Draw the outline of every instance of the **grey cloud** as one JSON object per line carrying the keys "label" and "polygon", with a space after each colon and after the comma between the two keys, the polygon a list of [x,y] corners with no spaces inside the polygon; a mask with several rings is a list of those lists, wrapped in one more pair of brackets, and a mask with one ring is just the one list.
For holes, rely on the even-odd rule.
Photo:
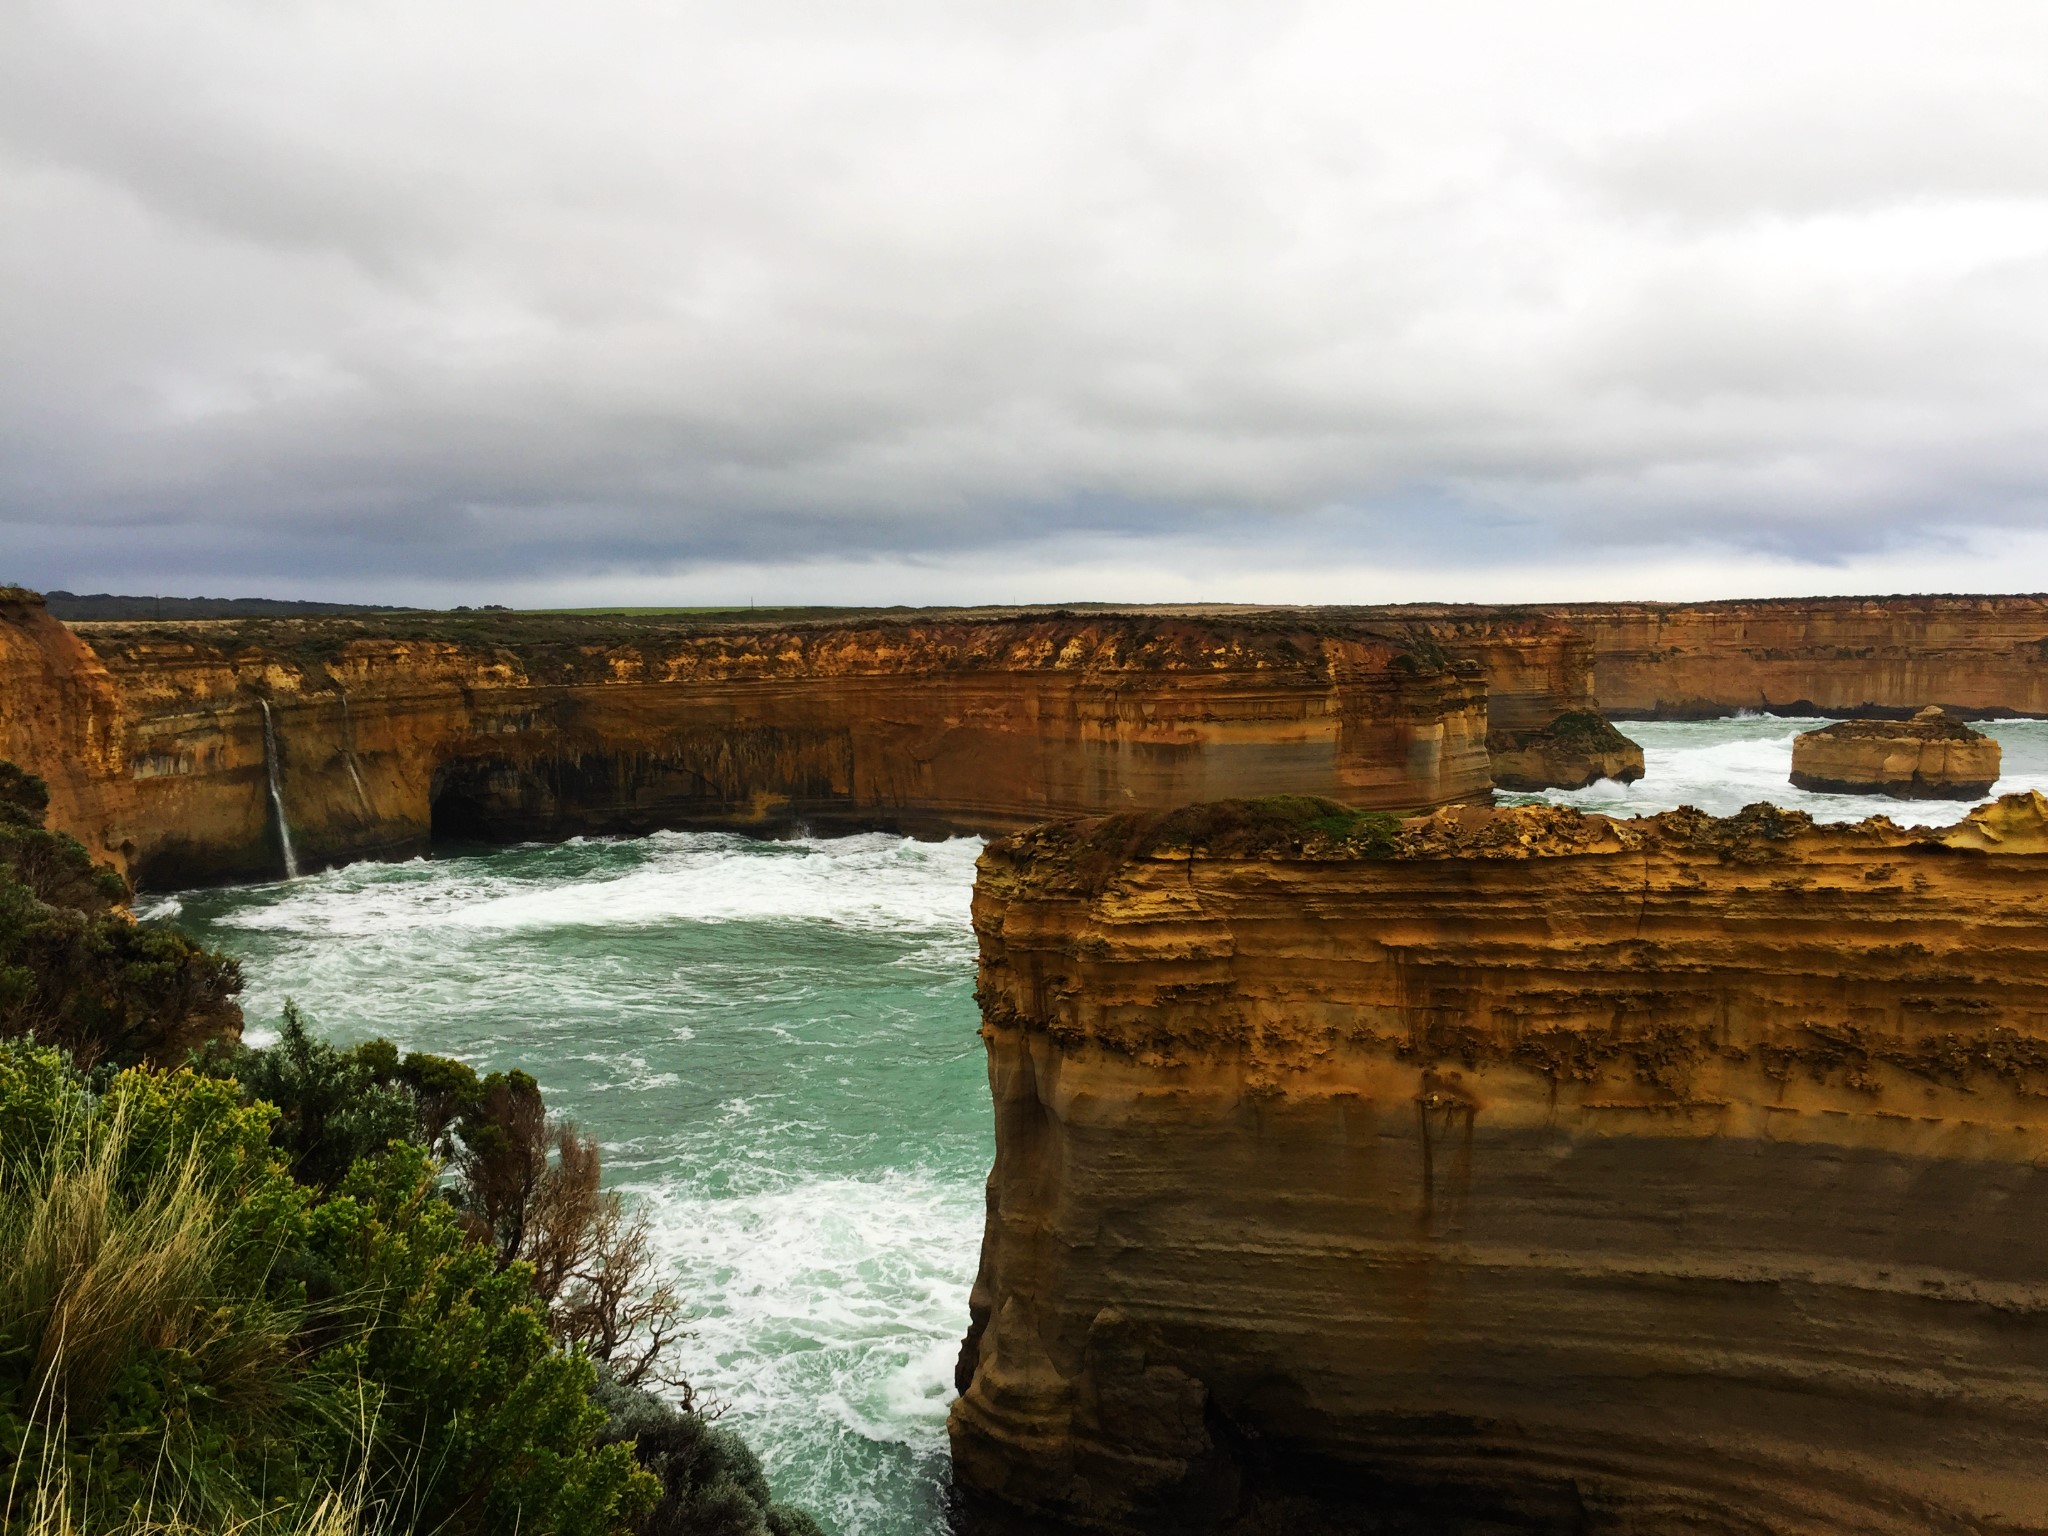
{"label": "grey cloud", "polygon": [[2044,40],[1991,6],[1933,25],[1918,6],[1522,8],[821,6],[180,4],[88,6],[21,0],[0,13],[0,543],[16,576],[83,588],[136,572],[375,593],[390,581],[549,583],[730,565],[996,559],[1051,571],[1092,538],[1200,569],[1220,551],[1266,547],[1280,565],[1402,559],[1439,568],[1697,546],[1830,563],[1961,530],[2037,524],[2048,473],[2048,214],[2042,76],[2014,62]]}

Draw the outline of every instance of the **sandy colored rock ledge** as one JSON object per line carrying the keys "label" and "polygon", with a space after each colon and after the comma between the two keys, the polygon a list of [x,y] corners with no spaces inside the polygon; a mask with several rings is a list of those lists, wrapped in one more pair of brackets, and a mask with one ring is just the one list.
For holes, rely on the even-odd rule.
{"label": "sandy colored rock ledge", "polygon": [[1799,735],[1794,742],[1790,782],[1814,793],[1879,794],[1902,798],[1980,799],[1988,795],[2000,772],[2000,742],[1950,717],[1938,707],[1928,706],[1906,721],[1850,720]]}
{"label": "sandy colored rock ledge", "polygon": [[2007,796],[1945,831],[1825,825],[1765,805],[1719,820],[1691,810],[1623,821],[1553,807],[1455,808],[1404,821],[1303,801],[1254,802],[1044,827],[989,846],[973,904],[998,1151],[951,1435],[960,1484],[983,1507],[1114,1531],[1241,1530],[1878,1533],[2048,1532],[2048,981],[2048,800]]}

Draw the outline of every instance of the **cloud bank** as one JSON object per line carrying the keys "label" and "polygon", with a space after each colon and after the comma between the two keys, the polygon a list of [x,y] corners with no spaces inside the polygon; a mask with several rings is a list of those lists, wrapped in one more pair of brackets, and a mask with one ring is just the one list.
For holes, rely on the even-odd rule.
{"label": "cloud bank", "polygon": [[586,3],[360,0],[12,0],[0,17],[0,576],[58,586],[434,600],[925,600],[1700,595],[1713,591],[2048,587],[2048,63],[2048,12],[2021,5],[1338,4]]}

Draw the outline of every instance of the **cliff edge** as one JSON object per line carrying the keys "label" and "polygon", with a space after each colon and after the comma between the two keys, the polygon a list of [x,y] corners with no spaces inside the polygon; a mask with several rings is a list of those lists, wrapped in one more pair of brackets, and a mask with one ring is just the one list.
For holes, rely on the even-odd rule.
{"label": "cliff edge", "polygon": [[1937,834],[1873,821],[1834,827],[1764,805],[1721,820],[1688,809],[1630,822],[1550,807],[1455,808],[1404,821],[1305,800],[1249,802],[1040,828],[989,846],[973,904],[998,1153],[951,1430],[958,1482],[978,1508],[1111,1531],[1236,1530],[1878,1533],[2048,1532],[2048,995],[2048,799],[2014,795]]}

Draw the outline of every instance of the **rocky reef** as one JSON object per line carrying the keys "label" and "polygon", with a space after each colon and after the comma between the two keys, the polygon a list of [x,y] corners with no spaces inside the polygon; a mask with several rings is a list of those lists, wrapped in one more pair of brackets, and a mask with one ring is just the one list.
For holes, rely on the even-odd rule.
{"label": "rocky reef", "polygon": [[1795,737],[1790,782],[1803,789],[1824,793],[1879,794],[1903,798],[1981,799],[1989,793],[2000,774],[2001,748],[1998,740],[1972,729],[1931,705],[1907,721],[1849,720]]}
{"label": "rocky reef", "polygon": [[52,821],[153,885],[276,875],[289,837],[302,866],[418,850],[433,836],[500,840],[681,827],[1000,833],[1044,819],[1280,790],[1405,810],[1486,797],[1486,684],[1478,666],[1417,639],[1282,616],[1235,618],[1067,614],[750,624],[436,616],[62,626],[25,593],[0,610],[0,742],[53,785]]}
{"label": "rocky reef", "polygon": [[990,845],[973,903],[997,1147],[983,1252],[951,1426],[957,1478],[974,1506],[1023,1521],[1113,1531],[1919,1533],[2048,1532],[2048,1045],[2048,800],[2014,795],[1939,833],[1876,821],[1831,827],[1764,805],[1724,820],[1685,810],[1630,822],[1549,807],[1455,808],[1407,820],[1291,798],[1047,826]]}
{"label": "rocky reef", "polygon": [[1541,610],[1584,636],[1593,648],[1595,687],[1602,708],[1618,718],[1688,718],[1720,716],[1743,708],[1789,714],[1906,716],[1931,703],[1964,717],[2048,716],[2048,595],[1753,600],[1683,604],[1638,603],[1554,605]]}

